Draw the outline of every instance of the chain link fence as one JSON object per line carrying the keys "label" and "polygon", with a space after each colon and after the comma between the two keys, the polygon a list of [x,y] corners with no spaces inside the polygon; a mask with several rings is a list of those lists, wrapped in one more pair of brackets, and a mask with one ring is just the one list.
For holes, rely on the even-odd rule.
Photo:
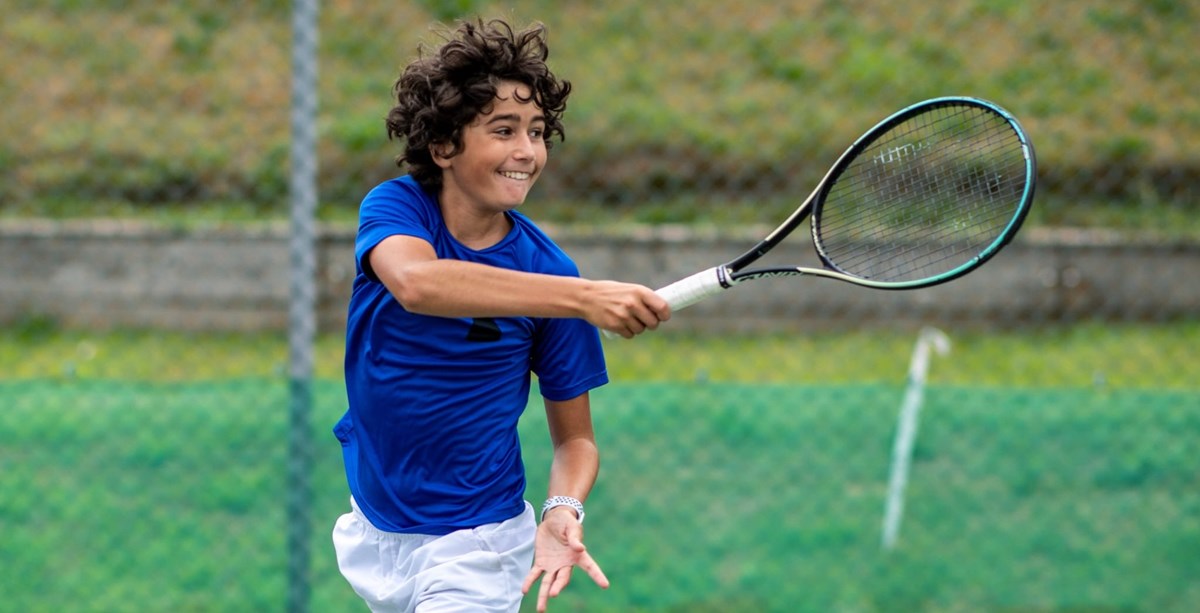
{"label": "chain link fence", "polygon": [[[364,611],[335,568],[328,533],[347,501],[338,445],[328,430],[344,409],[341,336],[357,203],[371,186],[398,173],[383,127],[391,84],[419,41],[438,43],[430,27],[472,14],[548,24],[553,69],[575,85],[565,120],[567,133],[524,211],[550,229],[588,275],[659,285],[738,253],[804,198],[844,147],[881,117],[921,99],[958,93],[992,99],[1020,117],[1038,149],[1040,179],[1034,211],[1017,243],[971,277],[928,291],[883,294],[821,281],[766,281],[680,313],[659,333],[606,344],[612,382],[592,397],[604,469],[589,503],[588,546],[613,582],[604,592],[579,577],[553,607],[565,611],[1195,611],[1200,603],[1200,462],[1193,451],[1200,424],[1200,301],[1194,280],[1200,276],[1200,118],[1197,2],[825,2],[725,3],[377,2],[286,3],[4,0],[0,44],[0,611]],[[532,501],[543,493],[551,453],[537,396],[521,425]]]}

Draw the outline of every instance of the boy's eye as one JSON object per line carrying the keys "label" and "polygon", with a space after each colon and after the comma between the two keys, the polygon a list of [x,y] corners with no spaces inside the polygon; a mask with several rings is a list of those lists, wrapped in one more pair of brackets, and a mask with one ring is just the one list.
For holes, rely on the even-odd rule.
{"label": "boy's eye", "polygon": [[540,128],[535,128],[530,130],[530,136],[534,138],[542,138],[544,133],[544,129]]}

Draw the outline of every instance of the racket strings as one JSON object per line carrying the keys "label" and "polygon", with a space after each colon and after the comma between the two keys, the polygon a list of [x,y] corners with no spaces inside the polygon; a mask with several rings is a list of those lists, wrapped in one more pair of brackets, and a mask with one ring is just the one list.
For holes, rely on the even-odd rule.
{"label": "racket strings", "polygon": [[938,107],[902,121],[867,146],[845,169],[830,188],[819,211],[814,216],[814,237],[828,263],[844,273],[879,281],[902,282],[941,276],[972,260],[1004,235],[1021,205],[1026,183],[1024,154],[1020,138],[1003,117],[980,107],[962,105]]}

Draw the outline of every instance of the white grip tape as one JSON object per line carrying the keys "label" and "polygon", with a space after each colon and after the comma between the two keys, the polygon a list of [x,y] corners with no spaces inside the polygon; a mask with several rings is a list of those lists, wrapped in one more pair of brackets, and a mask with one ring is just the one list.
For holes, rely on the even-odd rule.
{"label": "white grip tape", "polygon": [[704,299],[719,293],[726,288],[721,282],[723,274],[720,267],[714,267],[689,276],[655,291],[667,301],[673,311],[683,309]]}
{"label": "white grip tape", "polygon": [[[666,286],[655,292],[665,299],[673,311],[679,310],[719,293],[727,287],[720,282],[724,274],[721,267],[715,267],[697,273]],[[605,330],[602,335],[606,338],[618,338],[618,334]]]}

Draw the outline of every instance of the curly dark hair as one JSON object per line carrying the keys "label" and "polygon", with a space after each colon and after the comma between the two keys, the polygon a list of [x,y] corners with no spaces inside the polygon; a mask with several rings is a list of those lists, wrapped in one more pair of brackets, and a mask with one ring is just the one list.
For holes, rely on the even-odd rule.
{"label": "curly dark hair", "polygon": [[531,90],[530,100],[537,104],[545,116],[544,140],[549,150],[553,136],[565,139],[562,117],[571,88],[570,82],[556,78],[545,63],[549,53],[544,24],[537,23],[517,33],[503,20],[462,22],[444,44],[427,56],[423,45],[418,47],[418,57],[405,68],[393,88],[397,103],[389,112],[386,121],[388,137],[405,140],[404,151],[395,160],[399,166],[407,165],[411,176],[426,189],[435,193],[442,188],[442,170],[433,160],[430,146],[445,146],[450,157],[461,150],[463,128],[472,123],[479,114],[487,112],[495,99],[498,86],[504,81],[521,83]]}

